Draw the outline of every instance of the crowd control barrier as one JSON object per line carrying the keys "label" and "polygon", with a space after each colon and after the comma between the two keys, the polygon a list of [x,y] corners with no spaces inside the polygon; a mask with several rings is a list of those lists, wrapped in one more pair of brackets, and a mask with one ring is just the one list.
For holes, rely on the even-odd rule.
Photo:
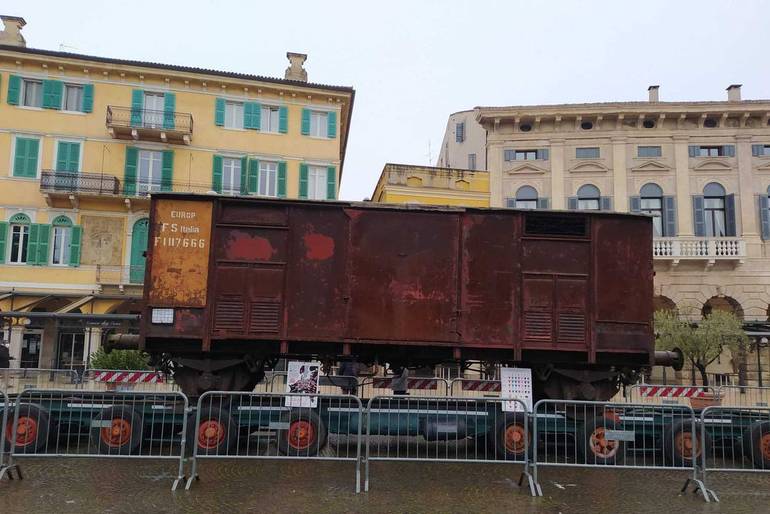
{"label": "crowd control barrier", "polygon": [[172,486],[173,491],[184,481],[184,460],[188,413],[188,400],[182,393],[130,392],[110,392],[74,390],[45,390],[31,389],[19,393],[15,400],[9,441],[10,451],[8,464],[12,466],[22,459],[39,457],[72,458],[149,459],[164,459],[178,462],[177,475]]}
{"label": "crowd control barrier", "polygon": [[0,368],[0,390],[10,395],[15,395],[27,389],[52,389],[75,388],[80,381],[77,371],[73,370],[26,368]]}
{"label": "crowd control barrier", "polygon": [[314,395],[287,393],[207,392],[198,399],[196,416],[190,428],[189,439],[193,446],[192,469],[186,487],[190,488],[194,480],[198,479],[198,462],[208,459],[303,459],[349,461],[355,463],[355,490],[360,493],[361,433],[363,410],[360,399],[351,395]]}

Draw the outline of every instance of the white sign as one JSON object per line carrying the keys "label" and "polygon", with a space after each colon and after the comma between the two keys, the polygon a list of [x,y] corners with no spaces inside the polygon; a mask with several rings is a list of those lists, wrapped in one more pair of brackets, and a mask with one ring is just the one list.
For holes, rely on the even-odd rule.
{"label": "white sign", "polygon": [[[532,409],[532,383],[531,370],[528,368],[511,368],[503,367],[500,372],[501,390],[501,397],[504,399],[517,399],[524,403],[530,412]],[[512,401],[502,403],[502,410],[505,412],[523,412],[522,404]]]}
{"label": "white sign", "polygon": [[[321,366],[321,362],[310,362],[288,361],[286,388],[286,393],[319,394],[319,379]],[[303,407],[316,408],[318,399],[317,397],[286,396],[286,406],[291,407]]]}

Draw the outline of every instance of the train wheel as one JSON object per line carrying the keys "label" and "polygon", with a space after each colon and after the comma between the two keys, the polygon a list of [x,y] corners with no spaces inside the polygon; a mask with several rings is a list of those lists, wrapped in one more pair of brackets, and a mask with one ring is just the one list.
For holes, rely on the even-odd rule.
{"label": "train wheel", "polygon": [[6,449],[12,449],[16,453],[36,453],[42,449],[48,441],[50,421],[50,415],[47,410],[40,406],[33,404],[21,404],[19,407],[19,415],[16,424],[16,430],[14,435],[13,425],[15,414],[11,411],[8,412],[6,424],[4,428],[5,432]]}
{"label": "train wheel", "polygon": [[288,428],[280,430],[278,434],[278,449],[283,455],[298,456],[316,456],[325,445],[327,438],[327,430],[317,413],[309,409],[295,409],[290,412],[288,419]]}
{"label": "train wheel", "polygon": [[142,442],[143,427],[141,418],[135,410],[127,406],[113,406],[102,409],[92,421],[91,436],[91,441],[100,454],[127,455],[135,452]]}
{"label": "train wheel", "polygon": [[196,417],[193,413],[188,420],[188,439],[197,449],[198,454],[207,455],[228,455],[232,445],[238,438],[238,427],[227,409],[211,406],[204,408],[200,414],[200,420],[196,427]]}
{"label": "train wheel", "polygon": [[770,469],[770,422],[766,421],[765,422],[759,421],[751,425],[746,431],[743,437],[743,444],[744,452],[750,456],[756,469]]}
{"label": "train wheel", "polygon": [[622,462],[624,455],[624,441],[608,439],[608,431],[621,430],[622,426],[620,422],[610,417],[588,417],[576,433],[577,459],[585,459],[584,463],[603,465],[616,465]]}
{"label": "train wheel", "polygon": [[498,459],[505,460],[522,460],[528,448],[531,452],[532,444],[532,431],[527,425],[527,416],[523,413],[500,413],[494,429],[494,436],[489,439],[490,443],[494,445],[493,448]]}
{"label": "train wheel", "polygon": [[696,422],[694,426],[695,432],[693,434],[693,425],[692,420],[684,420],[675,421],[664,428],[663,434],[662,447],[665,461],[675,467],[690,467],[693,463],[693,459],[700,459],[704,451],[708,452],[711,447],[711,440],[707,431],[705,435],[705,446],[703,445],[702,434],[702,425]]}

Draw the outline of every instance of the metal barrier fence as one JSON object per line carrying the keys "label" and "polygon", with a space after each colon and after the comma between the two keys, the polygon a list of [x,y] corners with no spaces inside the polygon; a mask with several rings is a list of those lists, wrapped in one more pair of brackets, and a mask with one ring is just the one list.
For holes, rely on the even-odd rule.
{"label": "metal barrier fence", "polygon": [[178,461],[178,473],[172,487],[173,491],[184,479],[185,436],[188,423],[188,398],[180,392],[114,392],[71,390],[45,390],[31,389],[22,392],[16,397],[10,434],[9,465],[13,465],[17,459],[35,457],[122,458],[165,459]]}
{"label": "metal barrier fence", "polygon": [[538,469],[543,466],[558,466],[681,470],[689,474],[683,491],[692,481],[708,502],[708,496],[697,472],[698,459],[708,450],[699,444],[699,424],[692,408],[686,405],[659,405],[571,401],[563,400],[541,400],[535,404],[532,414],[534,429],[534,448],[532,454],[532,473],[538,495],[542,497],[542,490],[538,482]]}
{"label": "metal barrier fence", "polygon": [[186,487],[190,488],[194,479],[198,479],[198,461],[204,459],[303,459],[349,461],[355,462],[356,492],[360,492],[361,434],[363,408],[360,399],[351,395],[314,395],[287,393],[207,392],[198,399],[196,418],[188,436],[193,446],[192,469]]}
{"label": "metal barrier fence", "polygon": [[717,391],[721,406],[746,407],[770,407],[770,387],[744,386],[727,385],[719,387]]}
{"label": "metal barrier fence", "polygon": [[81,388],[87,390],[132,391],[171,392],[179,390],[171,376],[160,371],[148,370],[117,370],[95,369],[86,369],[81,378]]}
{"label": "metal barrier fence", "polygon": [[74,370],[27,368],[0,368],[0,390],[10,395],[19,393],[27,389],[63,388],[68,387],[76,387],[80,380],[78,373]]}
{"label": "metal barrier fence", "polygon": [[4,391],[0,390],[0,400],[2,400],[2,410],[0,410],[0,441],[0,479],[7,475],[9,479],[13,479],[12,471],[16,468],[17,473],[21,479],[21,473],[16,467],[11,465],[8,461],[9,446],[6,440],[7,429],[9,421],[9,412],[12,417],[12,405],[8,396]]}
{"label": "metal barrier fence", "polygon": [[365,491],[369,491],[370,461],[416,461],[492,463],[506,462],[522,464],[524,468],[519,484],[527,477],[532,495],[535,486],[529,471],[530,451],[532,442],[526,404],[519,400],[510,400],[479,398],[421,398],[388,395],[371,398],[367,404],[366,413]]}
{"label": "metal barrier fence", "polygon": [[707,449],[701,456],[702,485],[706,501],[711,496],[714,500],[719,501],[715,492],[707,486],[708,472],[770,472],[770,407],[740,408],[713,406],[704,409],[700,416],[700,446]]}

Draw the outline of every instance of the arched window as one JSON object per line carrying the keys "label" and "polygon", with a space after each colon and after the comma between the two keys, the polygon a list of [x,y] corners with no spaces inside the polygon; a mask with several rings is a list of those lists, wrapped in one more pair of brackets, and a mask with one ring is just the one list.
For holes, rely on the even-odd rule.
{"label": "arched window", "polygon": [[523,186],[517,189],[514,208],[525,209],[536,209],[538,206],[538,193],[532,186]]}
{"label": "arched window", "polygon": [[580,210],[600,210],[601,206],[601,197],[599,189],[593,185],[587,184],[580,187],[577,192],[577,208]]}
{"label": "arched window", "polygon": [[59,215],[52,221],[53,233],[53,247],[51,261],[53,265],[66,265],[70,264],[72,236],[73,228],[72,230],[73,223],[67,216]]}
{"label": "arched window", "polygon": [[640,190],[640,212],[653,216],[653,229],[655,238],[664,236],[663,221],[663,191],[657,184],[649,183],[643,186]]}
{"label": "arched window", "polygon": [[22,213],[18,213],[9,218],[11,236],[9,262],[16,264],[23,264],[27,262],[27,258],[31,220],[28,215]]}
{"label": "arched window", "polygon": [[704,211],[705,233],[705,237],[723,237],[727,235],[726,204],[726,195],[724,187],[717,183],[713,182],[706,185],[703,190],[704,198]]}

